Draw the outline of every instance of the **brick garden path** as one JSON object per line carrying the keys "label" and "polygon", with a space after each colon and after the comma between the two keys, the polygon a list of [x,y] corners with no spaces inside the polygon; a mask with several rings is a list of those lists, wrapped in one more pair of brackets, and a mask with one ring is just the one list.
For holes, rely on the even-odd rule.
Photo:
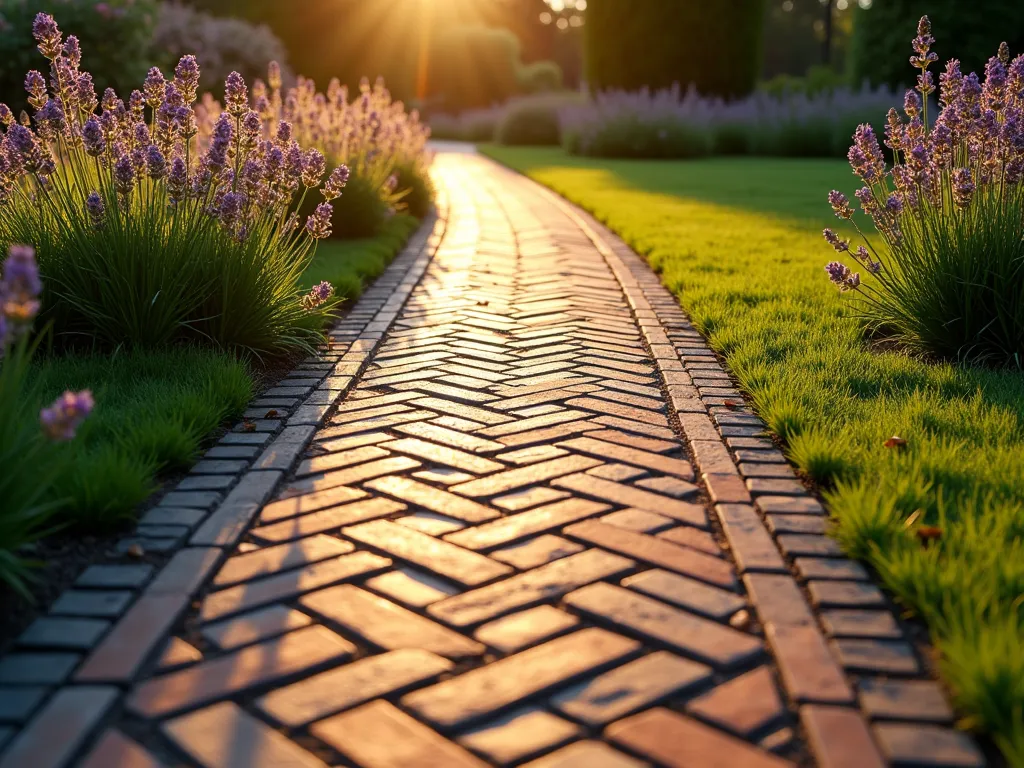
{"label": "brick garden path", "polygon": [[149,607],[126,616],[10,750],[2,768],[37,766],[55,729],[93,729],[69,762],[86,768],[255,767],[463,768],[528,764],[532,768],[781,768],[785,766],[981,765],[975,747],[946,726],[951,716],[938,687],[920,676],[922,666],[876,587],[825,538],[823,510],[796,481],[723,370],[654,275],[625,247],[532,183],[473,155],[441,154],[435,171],[444,199],[437,252],[393,323],[354,341],[339,332],[339,372],[357,378],[284,479],[277,472],[253,473],[236,499],[274,487],[272,500],[213,513],[156,581],[207,580],[167,648],[133,673],[132,637],[175,612],[172,589],[148,588]]}

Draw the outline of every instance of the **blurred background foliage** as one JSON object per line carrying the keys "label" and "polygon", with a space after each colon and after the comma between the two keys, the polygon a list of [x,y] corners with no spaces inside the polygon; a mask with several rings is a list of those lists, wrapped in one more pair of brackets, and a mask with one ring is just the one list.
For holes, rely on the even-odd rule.
{"label": "blurred background foliage", "polygon": [[325,87],[333,76],[355,89],[361,77],[384,77],[393,95],[430,113],[454,113],[488,107],[530,94],[580,90],[586,79],[585,62],[594,85],[661,86],[695,83],[705,95],[736,96],[757,87],[773,94],[800,92],[810,95],[844,85],[904,85],[908,79],[905,45],[920,15],[927,12],[942,43],[941,57],[961,57],[967,69],[980,69],[996,45],[1006,36],[1013,52],[1024,50],[1024,3],[1019,0],[975,0],[964,14],[961,0],[553,0],[105,0],[0,0],[0,94],[12,107],[21,108],[24,71],[41,65],[27,32],[36,11],[53,12],[64,29],[79,36],[98,85],[120,88],[136,83],[149,65],[170,66],[183,52],[197,52],[204,71],[204,87],[212,87],[234,68],[250,79],[264,71],[267,60],[276,59]]}

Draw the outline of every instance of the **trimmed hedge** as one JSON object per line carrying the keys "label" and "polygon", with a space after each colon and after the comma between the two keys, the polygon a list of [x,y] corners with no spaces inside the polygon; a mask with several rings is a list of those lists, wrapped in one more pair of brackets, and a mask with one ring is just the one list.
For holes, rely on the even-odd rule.
{"label": "trimmed hedge", "polygon": [[760,68],[764,0],[716,0],[709,2],[694,0],[658,0],[654,2],[637,2],[633,0],[591,0],[587,8],[587,20],[584,26],[585,72],[591,88],[598,90],[613,88],[636,90],[645,86],[654,89],[668,87],[677,82],[684,88],[693,84],[701,94],[732,98],[748,94],[755,88]]}
{"label": "trimmed hedge", "polygon": [[873,84],[908,85],[914,81],[915,73],[908,61],[911,55],[910,40],[915,36],[917,24],[921,16],[928,15],[932,23],[932,34],[939,41],[934,48],[943,62],[953,58],[960,59],[963,72],[983,71],[985,64],[1004,40],[1009,44],[1012,56],[1024,52],[1024,3],[1019,0],[972,0],[969,12],[964,9],[962,0],[877,0],[870,9],[857,11],[852,46],[852,68],[855,82],[869,81]]}

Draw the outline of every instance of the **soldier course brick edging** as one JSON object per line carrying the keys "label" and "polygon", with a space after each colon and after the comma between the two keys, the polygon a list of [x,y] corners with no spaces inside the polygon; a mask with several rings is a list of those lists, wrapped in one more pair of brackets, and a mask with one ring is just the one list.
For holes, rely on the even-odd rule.
{"label": "soldier course brick edging", "polygon": [[[13,650],[0,658],[0,767],[62,765],[116,702],[121,692],[164,641],[208,576],[212,574],[284,475],[293,466],[319,426],[358,376],[425,270],[444,233],[446,211],[442,199],[386,270],[329,332],[330,343],[253,400],[242,421],[205,452],[201,460],[140,519],[133,533],[115,545],[120,557],[87,568],[63,595],[15,641]],[[183,650],[174,643],[164,653],[171,660]],[[151,562],[131,562],[139,548]],[[44,751],[22,751],[22,745]],[[44,727],[49,733],[32,733]]]}

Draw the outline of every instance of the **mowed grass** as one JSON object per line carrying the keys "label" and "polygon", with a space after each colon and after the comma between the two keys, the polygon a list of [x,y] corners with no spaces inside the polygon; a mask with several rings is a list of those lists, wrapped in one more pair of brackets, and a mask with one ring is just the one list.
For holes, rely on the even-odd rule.
{"label": "mowed grass", "polygon": [[405,214],[397,214],[386,220],[378,235],[372,238],[341,240],[330,239],[319,242],[313,260],[303,275],[302,288],[307,289],[324,280],[333,284],[337,295],[351,302],[359,297],[365,285],[380,275],[401,250],[420,223],[418,219]]}
{"label": "mowed grass", "polygon": [[[71,470],[58,478],[51,497],[63,502],[50,522],[59,527],[95,532],[113,529],[130,521],[164,476],[189,469],[217,429],[239,418],[254,394],[256,370],[230,354],[196,347],[146,352],[120,351],[112,355],[41,356],[30,376],[36,390],[25,412],[27,418],[37,419],[38,410],[66,390],[92,389],[97,407],[80,429],[77,438],[62,449],[72,453]],[[400,215],[391,218],[377,237],[360,240],[330,240],[322,242],[303,278],[303,290],[325,279],[333,283],[340,297],[357,299],[366,284],[383,272],[420,222],[412,217]]]}
{"label": "mowed grass", "polygon": [[56,479],[51,496],[62,503],[52,524],[90,531],[110,530],[131,519],[139,505],[156,489],[158,476],[188,468],[197,458],[206,438],[226,421],[239,417],[253,395],[254,381],[248,366],[227,354],[198,348],[182,348],[173,350],[43,358],[30,373],[35,392],[25,417],[35,419],[39,409],[66,390],[92,389],[96,403],[95,409],[79,430],[76,439],[62,447],[70,453],[70,469]]}
{"label": "mowed grass", "polygon": [[[523,172],[589,210],[646,258],[729,366],[761,417],[782,440],[790,460],[820,487],[834,517],[836,536],[851,555],[869,561],[898,602],[929,625],[942,672],[966,726],[990,734],[1011,765],[1024,766],[1024,376],[1018,371],[996,371],[927,362],[867,342],[822,268],[835,255],[820,237],[821,228],[838,224],[824,198],[832,187],[851,194],[859,186],[845,162],[826,160],[718,159],[688,162],[596,161],[573,158],[556,149],[484,148],[488,155]],[[927,546],[917,532],[921,526],[937,526],[941,537]],[[885,448],[885,441],[895,434],[907,439],[905,448]]]}

